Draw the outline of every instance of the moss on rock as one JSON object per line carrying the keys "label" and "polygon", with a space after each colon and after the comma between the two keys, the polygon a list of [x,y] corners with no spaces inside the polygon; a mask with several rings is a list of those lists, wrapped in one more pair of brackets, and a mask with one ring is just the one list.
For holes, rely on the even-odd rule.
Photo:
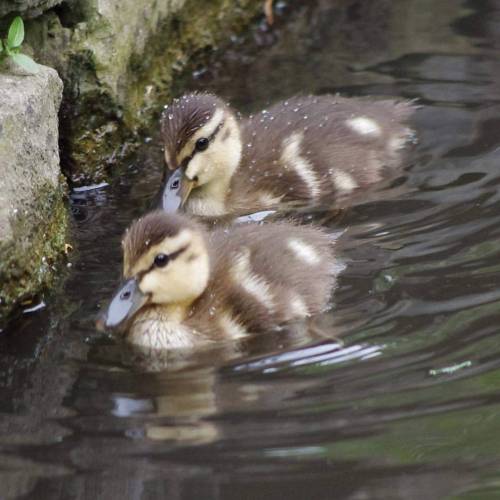
{"label": "moss on rock", "polygon": [[53,69],[40,66],[37,74],[23,76],[12,73],[0,73],[0,173],[0,307],[0,322],[13,304],[27,295],[36,293],[49,278],[51,267],[64,246],[65,231],[67,222],[63,201],[63,189],[66,184],[60,173],[58,143],[58,112],[62,91],[62,82]]}
{"label": "moss on rock", "polygon": [[171,87],[176,74],[194,54],[215,46],[243,29],[262,7],[262,0],[187,0],[148,2],[133,0],[111,0],[103,7],[90,0],[84,0],[85,8],[74,14],[64,13],[61,5],[56,12],[49,12],[28,26],[28,38],[38,60],[57,69],[65,84],[63,104],[61,114],[62,164],[66,174],[76,183],[100,180],[107,175],[109,166],[122,156],[132,144],[135,133],[148,123],[165,101],[171,97]]}
{"label": "moss on rock", "polygon": [[67,236],[68,220],[67,210],[63,201],[64,191],[62,181],[60,187],[56,189],[50,182],[39,188],[37,196],[29,210],[18,213],[11,222],[12,232],[12,238],[6,241],[0,242],[0,281],[2,285],[0,291],[0,325],[4,322],[8,314],[14,305],[21,302],[52,283],[57,264],[63,255]]}

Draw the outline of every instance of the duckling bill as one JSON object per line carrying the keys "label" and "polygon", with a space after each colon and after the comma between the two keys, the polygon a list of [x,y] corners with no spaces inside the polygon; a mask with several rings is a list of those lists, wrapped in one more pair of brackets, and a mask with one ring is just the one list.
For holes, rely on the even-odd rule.
{"label": "duckling bill", "polygon": [[239,118],[234,110],[215,95],[194,93],[182,96],[167,107],[162,118],[162,134],[167,168],[173,171],[175,180],[169,181],[163,190],[163,209],[173,211],[182,206],[187,213],[203,217],[237,216],[293,204],[316,204],[326,197],[334,199],[334,208],[345,208],[367,187],[393,175],[401,164],[406,143],[414,136],[407,123],[416,108],[410,101],[370,100],[363,98],[344,98],[332,95],[295,97],[278,103],[268,109],[247,118]]}
{"label": "duckling bill", "polygon": [[288,322],[301,319],[325,310],[335,284],[336,270],[333,242],[330,236],[318,228],[296,226],[290,223],[249,224],[229,229],[220,229],[207,233],[203,227],[185,216],[156,211],[134,222],[123,237],[124,264],[123,269],[124,281],[112,299],[101,321],[101,326],[123,332],[129,342],[148,349],[189,348],[219,340],[245,337],[251,333],[266,331]]}
{"label": "duckling bill", "polygon": [[121,285],[111,301],[104,317],[100,320],[105,328],[117,328],[124,327],[128,319],[134,316],[135,313],[148,302],[148,297],[142,293],[135,278],[131,278]]}
{"label": "duckling bill", "polygon": [[162,192],[160,207],[162,209],[169,213],[174,213],[184,204],[189,192],[185,191],[188,186],[186,183],[182,183],[182,169],[178,169],[172,173],[165,183],[165,186]]}

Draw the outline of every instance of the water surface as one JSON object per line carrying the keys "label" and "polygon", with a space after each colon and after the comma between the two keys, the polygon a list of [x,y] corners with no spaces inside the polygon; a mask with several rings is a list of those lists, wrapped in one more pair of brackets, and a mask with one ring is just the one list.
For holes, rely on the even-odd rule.
{"label": "water surface", "polygon": [[129,222],[147,209],[160,177],[161,153],[153,137],[106,187],[73,194],[75,251],[64,287],[46,300],[47,308],[26,316],[0,338],[0,498],[249,499],[259,498],[318,499],[487,499],[500,498],[500,348],[497,331],[500,318],[500,193],[500,85],[500,1],[494,0],[469,1],[387,0],[334,2],[319,0],[286,8],[273,33],[256,27],[244,39],[235,38],[229,50],[181,84],[191,89],[212,89],[230,100],[246,113],[297,93],[340,92],[345,95],[392,95],[418,99],[422,107],[413,121],[420,139],[397,183],[381,191],[377,199],[355,206],[331,231],[344,230],[338,249],[345,264],[331,311],[321,319],[322,329],[343,339],[343,348],[334,340],[309,338],[303,331],[267,332],[239,347],[227,345],[189,360],[189,366],[150,373],[121,345],[94,330],[92,318],[111,293],[119,277],[120,235]]}

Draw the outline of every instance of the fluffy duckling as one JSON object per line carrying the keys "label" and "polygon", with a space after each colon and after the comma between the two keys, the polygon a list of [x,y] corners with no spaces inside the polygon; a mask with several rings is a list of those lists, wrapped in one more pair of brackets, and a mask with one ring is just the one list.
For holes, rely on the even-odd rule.
{"label": "fluffy duckling", "polygon": [[207,233],[203,227],[185,216],[155,211],[134,222],[125,234],[123,241],[124,261],[123,274],[126,281],[118,290],[100,321],[100,328],[127,330],[127,341],[147,349],[189,348],[212,341],[238,338],[318,313],[326,307],[335,282],[336,269],[332,238],[320,229],[312,227],[301,227],[288,223],[253,224],[243,225],[227,230],[220,229]]}
{"label": "fluffy duckling", "polygon": [[236,216],[298,204],[307,205],[318,204],[320,199],[333,196],[335,208],[345,208],[356,194],[368,186],[390,176],[401,162],[404,146],[412,135],[412,130],[405,124],[415,108],[409,101],[381,100],[377,101],[360,98],[346,98],[330,95],[291,98],[247,118],[238,118],[230,106],[214,95],[194,92],[175,100],[166,109],[162,117],[162,133],[166,163],[169,169],[176,171],[163,188],[163,208],[167,211],[176,211],[181,205],[190,214],[205,217]]}

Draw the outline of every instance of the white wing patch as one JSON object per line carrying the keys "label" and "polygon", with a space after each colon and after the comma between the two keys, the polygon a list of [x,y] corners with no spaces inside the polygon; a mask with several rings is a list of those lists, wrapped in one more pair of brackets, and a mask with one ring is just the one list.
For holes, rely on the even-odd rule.
{"label": "white wing patch", "polygon": [[335,186],[339,191],[350,192],[357,188],[358,185],[354,178],[349,174],[343,171],[339,170],[335,170],[332,174],[333,181]]}
{"label": "white wing patch", "polygon": [[224,331],[228,336],[234,339],[245,337],[248,333],[244,326],[238,322],[227,312],[223,312],[220,317],[219,321],[219,325]]}
{"label": "white wing patch", "polygon": [[293,251],[297,258],[303,262],[309,265],[315,265],[319,263],[321,259],[315,249],[310,245],[299,239],[294,238],[288,240],[287,244],[289,248]]}
{"label": "white wing patch", "polygon": [[283,150],[281,156],[281,162],[286,165],[294,169],[307,185],[310,191],[312,199],[319,196],[321,191],[319,180],[309,160],[301,155],[301,148],[300,148],[303,137],[303,133],[293,133],[283,141]]}
{"label": "white wing patch", "polygon": [[378,123],[372,119],[364,116],[353,118],[346,121],[347,126],[351,128],[354,131],[362,135],[368,135],[376,137],[380,136],[382,131]]}
{"label": "white wing patch", "polygon": [[252,272],[250,262],[250,251],[247,249],[239,254],[238,254],[230,271],[233,280],[241,286],[248,293],[270,310],[274,309],[274,298],[269,285],[265,280]]}

